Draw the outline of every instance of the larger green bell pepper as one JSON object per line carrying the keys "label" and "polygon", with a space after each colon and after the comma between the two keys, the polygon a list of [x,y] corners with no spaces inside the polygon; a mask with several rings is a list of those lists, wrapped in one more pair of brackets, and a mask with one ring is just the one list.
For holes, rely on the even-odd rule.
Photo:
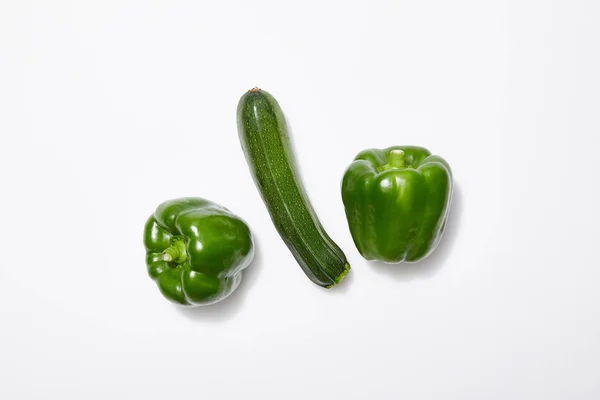
{"label": "larger green bell pepper", "polygon": [[435,249],[441,239],[448,215],[452,192],[452,172],[447,162],[438,156],[432,155],[427,149],[413,146],[397,146],[384,149],[369,149],[358,154],[346,171],[342,183],[342,197],[349,226],[354,243],[363,257],[369,260],[380,260],[388,263],[413,262],[423,259]]}
{"label": "larger green bell pepper", "polygon": [[144,242],[146,250],[146,261],[150,277],[155,280],[162,294],[169,300],[180,305],[193,306],[213,304],[226,298],[237,288],[242,279],[242,272],[250,263],[254,254],[252,233],[244,221],[222,206],[201,198],[181,198],[163,202],[148,219],[144,232]]}

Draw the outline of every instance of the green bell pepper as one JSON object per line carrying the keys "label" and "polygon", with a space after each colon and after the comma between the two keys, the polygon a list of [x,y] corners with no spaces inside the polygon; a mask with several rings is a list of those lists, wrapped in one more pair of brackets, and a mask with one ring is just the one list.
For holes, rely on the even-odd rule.
{"label": "green bell pepper", "polygon": [[346,216],[353,240],[360,254],[368,260],[380,260],[388,263],[415,262],[427,257],[437,246],[441,238],[445,227],[450,205],[453,185],[451,168],[445,160],[438,156],[432,155],[427,149],[414,146],[395,146],[384,149],[369,149],[358,154],[345,172],[342,183],[342,196]]}
{"label": "green bell pepper", "polygon": [[226,298],[237,288],[242,279],[242,272],[250,263],[254,255],[254,247],[252,233],[244,221],[224,207],[201,198],[180,198],[161,203],[145,224],[144,237],[148,274],[157,284],[163,295],[169,300],[180,305],[193,306],[213,304]]}

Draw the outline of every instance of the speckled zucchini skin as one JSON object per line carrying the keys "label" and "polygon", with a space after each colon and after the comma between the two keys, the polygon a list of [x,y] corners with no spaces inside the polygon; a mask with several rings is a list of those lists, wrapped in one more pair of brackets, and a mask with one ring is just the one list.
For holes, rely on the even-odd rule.
{"label": "speckled zucchini skin", "polygon": [[237,110],[237,119],[239,138],[254,181],[268,210],[271,218],[279,234],[305,273],[315,284],[329,288],[341,282],[351,268],[343,252],[329,236],[323,228],[310,202],[297,172],[293,152],[291,148],[285,118],[279,105],[273,96],[264,90],[255,88],[250,90],[241,97]]}

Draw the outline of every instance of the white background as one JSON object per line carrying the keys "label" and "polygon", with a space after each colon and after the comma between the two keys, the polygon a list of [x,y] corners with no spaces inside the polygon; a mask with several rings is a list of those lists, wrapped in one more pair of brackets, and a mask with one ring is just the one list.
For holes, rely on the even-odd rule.
{"label": "white background", "polygon": [[[596,1],[280,1],[4,1],[0,5],[0,220],[0,397],[6,399],[54,398],[67,399],[145,398],[276,399],[596,399],[600,397],[600,300],[598,150],[600,95],[600,4]],[[434,254],[419,264],[386,266],[362,260],[352,242],[341,203],[340,182],[344,169],[361,149],[401,144],[421,145],[446,158],[454,169],[456,188],[447,234]],[[257,255],[238,291],[221,304],[194,310],[181,310],[164,300],[146,273],[142,235],[145,220],[161,201],[182,196],[202,196],[222,204],[247,220],[256,237]],[[312,284],[304,275],[274,229],[249,174],[237,137],[235,111],[239,97],[255,84],[275,95],[286,113],[305,186],[325,228],[346,253],[354,269],[342,285],[329,291]]]}

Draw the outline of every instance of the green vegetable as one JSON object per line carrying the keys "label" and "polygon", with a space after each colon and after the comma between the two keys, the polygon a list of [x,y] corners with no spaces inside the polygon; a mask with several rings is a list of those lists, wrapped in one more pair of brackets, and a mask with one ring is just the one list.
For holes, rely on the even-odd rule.
{"label": "green vegetable", "polygon": [[315,284],[329,288],[339,283],[350,270],[350,266],[341,250],[326,233],[313,209],[297,172],[294,158],[289,141],[286,123],[283,113],[274,97],[264,90],[254,88],[243,95],[238,103],[237,113],[238,133],[252,176],[278,232],[304,272]]}
{"label": "green vegetable", "polygon": [[381,150],[372,148],[359,153],[346,171],[342,183],[342,197],[348,223],[355,245],[363,257],[369,260],[379,260],[390,263],[413,262],[423,259],[435,249],[441,239],[445,226],[452,194],[452,172],[447,162],[438,156],[432,155],[427,149],[411,146],[397,146]]}
{"label": "green vegetable", "polygon": [[250,263],[254,254],[254,250],[252,234],[245,222],[222,206],[201,198],[179,198],[162,203],[148,220],[144,232],[144,242],[146,250],[146,261],[150,277],[155,280],[162,294],[169,300],[180,305],[195,306],[212,304],[224,299],[237,288],[242,278],[242,272]]}

